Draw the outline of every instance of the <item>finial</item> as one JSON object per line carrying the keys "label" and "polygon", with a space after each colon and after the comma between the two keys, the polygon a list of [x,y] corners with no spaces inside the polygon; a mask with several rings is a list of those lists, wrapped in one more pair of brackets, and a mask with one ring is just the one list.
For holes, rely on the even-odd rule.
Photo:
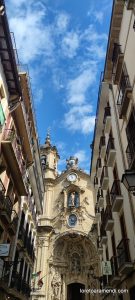
{"label": "finial", "polygon": [[47,131],[47,136],[46,137],[45,144],[49,144],[50,146],[50,126]]}

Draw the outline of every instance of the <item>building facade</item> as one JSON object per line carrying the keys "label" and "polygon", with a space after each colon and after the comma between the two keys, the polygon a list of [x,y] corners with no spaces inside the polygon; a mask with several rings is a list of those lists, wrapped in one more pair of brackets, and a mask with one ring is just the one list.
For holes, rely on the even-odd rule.
{"label": "building facade", "polygon": [[32,104],[32,99],[30,89],[28,72],[20,72],[20,68],[17,64],[5,9],[4,1],[0,1],[0,300],[10,300],[29,299],[31,288],[31,279],[35,257],[36,233],[38,215],[42,214],[42,210],[44,189],[42,171],[40,160],[38,139]]}
{"label": "building facade", "polygon": [[[56,300],[72,300],[70,299],[86,300],[90,299],[90,294],[82,293],[79,290],[98,288],[99,282],[96,278],[100,276],[99,257],[96,248],[96,229],[94,224],[95,218],[93,196],[93,186],[90,180],[90,176],[78,168],[78,158],[70,157],[67,161],[66,169],[59,175],[57,171],[57,165],[59,157],[56,147],[51,145],[50,138],[48,134],[45,143],[41,148],[41,159],[43,168],[45,192],[44,198],[43,213],[38,222],[37,245],[37,259],[35,265],[35,273],[41,275],[33,280],[33,287],[32,300]],[[94,272],[95,277],[91,276],[91,268]],[[93,299],[99,299],[96,295]]]}
{"label": "building facade", "polygon": [[135,199],[134,192],[130,192],[124,184],[125,175],[129,174],[133,177],[132,184],[132,191],[135,186],[135,66],[134,62],[135,44],[135,1],[129,1],[115,0],[113,6],[109,37],[104,71],[100,85],[94,136],[91,165],[91,179],[95,186],[95,210],[98,227],[98,252],[100,256],[101,263],[105,261],[111,262],[111,275],[104,276],[103,286],[122,290],[114,296],[110,294],[103,298],[108,299],[116,299],[131,300],[135,299]]}

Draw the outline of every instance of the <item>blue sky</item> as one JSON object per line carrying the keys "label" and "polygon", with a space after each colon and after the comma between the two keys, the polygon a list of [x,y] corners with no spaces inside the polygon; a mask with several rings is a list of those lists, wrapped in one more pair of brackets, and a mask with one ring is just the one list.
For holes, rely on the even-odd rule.
{"label": "blue sky", "polygon": [[10,30],[14,32],[19,58],[22,65],[28,64],[30,74],[40,142],[43,145],[47,130],[50,127],[52,143],[57,146],[61,159],[59,166],[59,170],[65,169],[65,160],[71,155],[76,155],[79,159],[81,168],[89,173],[90,161],[90,145],[92,141],[99,82],[101,70],[103,71],[112,5],[112,0],[35,0],[6,0],[7,11],[10,23]]}

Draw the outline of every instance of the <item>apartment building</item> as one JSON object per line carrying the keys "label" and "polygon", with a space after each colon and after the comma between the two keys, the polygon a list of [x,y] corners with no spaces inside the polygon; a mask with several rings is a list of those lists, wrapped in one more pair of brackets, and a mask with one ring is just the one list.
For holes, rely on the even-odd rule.
{"label": "apartment building", "polygon": [[31,285],[31,276],[33,272],[33,265],[35,261],[36,231],[38,218],[38,214],[42,214],[42,202],[44,190],[42,171],[40,160],[38,138],[33,110],[32,99],[28,72],[23,72],[17,64],[5,9],[4,1],[0,1],[0,300],[6,300],[27,299],[30,297]]}
{"label": "apartment building", "polygon": [[135,189],[135,64],[134,60],[135,50],[135,1],[129,1],[115,0],[113,4],[111,23],[104,71],[100,84],[94,136],[91,165],[91,178],[95,186],[95,211],[98,228],[98,250],[102,266],[102,261],[111,261],[111,274],[107,276],[103,276],[103,287],[110,287],[119,289],[124,292],[113,295],[104,295],[104,299],[116,299],[131,300],[135,299],[135,197],[134,193]]}

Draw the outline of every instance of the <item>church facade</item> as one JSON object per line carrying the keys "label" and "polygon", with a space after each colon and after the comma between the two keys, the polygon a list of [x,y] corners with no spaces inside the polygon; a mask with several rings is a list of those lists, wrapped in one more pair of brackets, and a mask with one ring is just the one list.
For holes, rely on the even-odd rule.
{"label": "church facade", "polygon": [[[43,215],[39,218],[37,238],[37,248],[35,270],[35,275],[40,274],[34,278],[32,283],[33,287],[32,300],[71,300],[75,299],[80,300],[86,300],[91,299],[90,293],[84,293],[84,290],[99,288],[99,281],[93,278],[100,277],[99,260],[96,248],[96,241],[95,218],[93,194],[93,187],[90,181],[90,176],[78,168],[78,158],[70,157],[67,161],[67,166],[65,171],[58,175],[57,170],[57,164],[59,157],[56,147],[51,145],[49,135],[48,135],[44,144],[41,148],[41,159],[43,170],[45,191],[44,200]],[[92,269],[94,272],[94,277],[90,275]],[[91,298],[94,299],[98,299],[97,295]]]}

